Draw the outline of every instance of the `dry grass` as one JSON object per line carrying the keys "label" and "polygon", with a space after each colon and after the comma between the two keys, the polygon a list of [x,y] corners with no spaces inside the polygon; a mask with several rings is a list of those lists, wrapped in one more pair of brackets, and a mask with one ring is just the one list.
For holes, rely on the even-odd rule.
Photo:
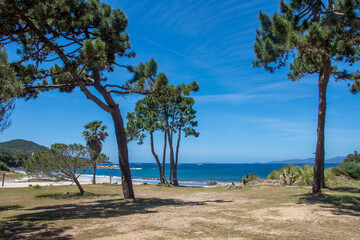
{"label": "dry grass", "polygon": [[[136,186],[135,190],[137,197],[137,201],[127,201],[122,198],[121,186],[113,185],[84,185],[86,191],[91,192],[84,196],[77,195],[77,189],[73,186],[12,189],[0,189],[0,239],[188,239],[360,239],[360,182],[348,182],[326,189],[322,196],[312,196],[309,188],[299,187],[262,186],[235,190],[229,190],[225,187],[206,188],[172,187],[149,185]],[[64,195],[65,191],[71,194]]]}

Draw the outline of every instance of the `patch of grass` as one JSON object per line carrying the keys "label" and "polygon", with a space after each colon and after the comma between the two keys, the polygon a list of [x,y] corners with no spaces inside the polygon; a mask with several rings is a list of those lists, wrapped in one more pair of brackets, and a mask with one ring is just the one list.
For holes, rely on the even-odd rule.
{"label": "patch of grass", "polygon": [[61,239],[72,238],[89,240],[93,238],[105,236],[116,239],[167,239],[171,238],[180,239],[217,239],[232,238],[255,239],[313,239],[315,235],[325,239],[360,239],[360,229],[353,227],[360,225],[360,195],[360,181],[343,182],[324,190],[324,194],[319,196],[310,195],[311,189],[304,187],[266,186],[258,186],[241,189],[230,190],[225,186],[210,188],[178,187],[168,187],[161,185],[138,185],[134,186],[137,199],[133,201],[124,200],[121,193],[121,186],[115,185],[83,185],[86,193],[83,197],[79,195],[75,186],[43,187],[35,191],[31,188],[5,189],[0,189],[0,221],[4,226],[4,230],[0,234],[0,238],[8,239],[15,238],[15,234],[20,239],[44,239]]}

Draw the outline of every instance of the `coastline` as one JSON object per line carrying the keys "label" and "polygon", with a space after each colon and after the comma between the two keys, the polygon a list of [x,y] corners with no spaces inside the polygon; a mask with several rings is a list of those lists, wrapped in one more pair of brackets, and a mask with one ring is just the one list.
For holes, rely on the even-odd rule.
{"label": "coastline", "polygon": [[[75,183],[71,181],[44,181],[34,182],[28,180],[35,179],[27,175],[20,179],[13,179],[9,180],[5,179],[4,187],[0,187],[1,188],[16,188],[27,187],[36,185],[43,186],[61,186],[74,185]],[[207,187],[222,186],[232,184],[229,182],[219,182],[215,185],[209,185],[204,181],[179,181],[179,186]],[[121,177],[117,176],[112,176],[110,181],[110,176],[101,175],[97,175],[96,180],[97,184],[121,184]],[[160,184],[160,180],[157,178],[133,178],[132,181],[134,185],[150,184],[155,185]],[[85,185],[92,184],[92,175],[88,174],[82,174],[78,179],[81,185]],[[25,171],[17,169],[11,169],[18,173],[25,174]],[[235,182],[236,184],[240,184],[240,182]]]}

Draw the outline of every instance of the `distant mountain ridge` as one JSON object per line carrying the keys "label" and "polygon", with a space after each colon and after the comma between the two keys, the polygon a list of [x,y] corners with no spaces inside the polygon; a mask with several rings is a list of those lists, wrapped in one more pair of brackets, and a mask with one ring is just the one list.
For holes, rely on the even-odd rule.
{"label": "distant mountain ridge", "polygon": [[16,139],[14,140],[2,142],[0,144],[0,151],[6,151],[4,150],[12,151],[12,152],[20,150],[26,152],[39,152],[46,151],[48,148],[44,146],[38,144],[31,141],[29,141],[21,139]]}
{"label": "distant mountain ridge", "polygon": [[[309,158],[305,159],[291,159],[279,161],[272,161],[267,163],[278,163],[295,164],[299,164],[297,163],[306,164],[314,164],[315,159],[313,158]],[[325,163],[338,163],[343,162],[343,161],[345,157],[339,156],[338,157],[330,158],[325,160]]]}

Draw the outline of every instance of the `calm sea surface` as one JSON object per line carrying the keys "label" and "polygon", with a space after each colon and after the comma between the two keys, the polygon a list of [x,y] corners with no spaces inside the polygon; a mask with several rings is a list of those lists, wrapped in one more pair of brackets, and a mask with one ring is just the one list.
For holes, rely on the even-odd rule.
{"label": "calm sea surface", "polygon": [[[272,171],[287,165],[285,164],[219,164],[198,164],[191,163],[187,164],[179,164],[178,169],[178,179],[180,184],[187,185],[204,185],[207,181],[212,180],[216,181],[220,183],[240,182],[242,177],[246,174],[253,173],[261,178],[266,178]],[[158,183],[159,173],[156,163],[131,163],[131,171],[134,182]],[[97,178],[106,180],[109,179],[110,172],[111,173],[113,181],[120,181],[120,169],[97,169]],[[86,171],[84,176],[91,178],[92,170],[90,169]],[[327,168],[339,165],[334,163],[332,164],[325,164],[326,169]],[[169,175],[167,170],[166,175],[167,177]],[[170,167],[167,165],[166,170]],[[301,164],[297,165],[301,167]]]}

